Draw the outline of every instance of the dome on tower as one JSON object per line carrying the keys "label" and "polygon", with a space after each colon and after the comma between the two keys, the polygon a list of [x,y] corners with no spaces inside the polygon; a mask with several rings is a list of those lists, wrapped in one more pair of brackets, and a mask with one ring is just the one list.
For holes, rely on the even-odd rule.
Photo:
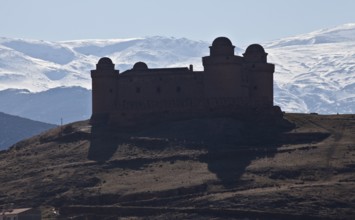
{"label": "dome on tower", "polygon": [[113,64],[112,60],[111,59],[107,57],[105,57],[101,58],[98,62],[98,65],[108,65]]}
{"label": "dome on tower", "polygon": [[233,46],[231,40],[226,37],[219,37],[215,39],[212,44],[213,48],[215,46]]}
{"label": "dome on tower", "polygon": [[114,65],[111,59],[107,57],[104,57],[102,58],[98,61],[97,68],[98,69],[110,70],[114,70]]}
{"label": "dome on tower", "polygon": [[244,54],[242,55],[244,56],[246,61],[248,62],[257,63],[266,63],[267,61],[267,54],[262,46],[258,44],[252,44],[248,46]]}
{"label": "dome on tower", "polygon": [[143,62],[138,62],[134,64],[133,69],[134,70],[147,70],[148,68],[147,64]]}
{"label": "dome on tower", "polygon": [[261,45],[257,44],[252,44],[248,46],[245,53],[258,53],[262,54],[266,52],[265,51],[263,47]]}
{"label": "dome on tower", "polygon": [[226,37],[217,37],[213,42],[211,47],[210,48],[210,55],[213,56],[234,56],[234,49],[235,47],[233,46],[231,41]]}

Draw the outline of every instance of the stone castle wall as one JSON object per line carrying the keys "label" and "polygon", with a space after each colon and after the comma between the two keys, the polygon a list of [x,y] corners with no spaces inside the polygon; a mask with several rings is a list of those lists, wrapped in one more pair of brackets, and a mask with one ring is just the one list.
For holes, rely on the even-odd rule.
{"label": "stone castle wall", "polygon": [[220,37],[215,40],[210,48],[210,56],[203,57],[204,71],[195,71],[191,68],[171,68],[151,69],[143,62],[136,63],[132,69],[119,74],[119,71],[114,69],[114,65],[109,58],[103,58],[98,62],[96,70],[92,71],[93,113],[91,123],[109,123],[114,125],[137,124],[143,121],[156,120],[165,120],[214,115],[238,115],[250,112],[269,112],[273,105],[273,79],[274,65],[267,62],[266,58],[267,54],[261,46],[256,44],[248,47],[243,57],[234,55],[234,47],[228,38]]}

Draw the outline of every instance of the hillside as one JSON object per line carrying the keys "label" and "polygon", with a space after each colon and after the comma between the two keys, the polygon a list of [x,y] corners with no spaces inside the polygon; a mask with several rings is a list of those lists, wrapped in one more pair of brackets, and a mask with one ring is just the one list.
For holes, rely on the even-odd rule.
{"label": "hillside", "polygon": [[18,206],[40,205],[44,207],[61,207],[61,214],[66,218],[78,216],[83,214],[102,219],[113,215],[141,219],[143,215],[158,219],[204,219],[208,218],[227,219],[231,217],[269,219],[354,219],[355,215],[355,115],[327,115],[285,114],[287,121],[262,121],[252,118],[244,121],[228,118],[198,119],[168,123],[124,132],[119,130],[102,127],[91,127],[87,121],[80,122],[53,129],[41,135],[22,141],[0,155],[0,203],[14,202]]}
{"label": "hillside", "polygon": [[55,127],[55,125],[44,123],[23,118],[6,114],[0,112],[0,150],[6,149],[17,142],[23,139],[31,137],[47,130],[51,128]]}
{"label": "hillside", "polygon": [[[131,68],[136,61],[144,61],[150,67],[187,67],[192,63],[195,70],[203,70],[201,57],[208,55],[209,47],[212,42],[196,41],[182,38],[156,36],[151,37],[128,39],[112,39],[102,40],[98,39],[58,42],[24,39],[0,38],[0,102],[5,106],[14,105],[18,108],[10,108],[2,107],[0,111],[38,121],[36,112],[41,111],[47,123],[57,123],[60,118],[68,118],[67,123],[90,118],[90,93],[91,86],[90,71],[101,57],[106,56],[111,58],[121,72]],[[255,42],[264,46],[268,54],[268,61],[275,64],[274,86],[275,104],[280,106],[286,112],[316,112],[324,114],[354,114],[355,104],[355,66],[354,62],[355,54],[355,24],[346,24],[339,26],[281,39],[270,42]],[[28,96],[32,96],[36,105],[31,106],[31,111],[22,111],[18,109],[28,109],[28,102],[21,102],[23,96],[21,91],[27,91]],[[61,107],[76,114],[70,115],[59,111],[54,108],[46,110],[52,100],[62,103]],[[242,56],[246,48],[240,48],[238,41],[238,36],[228,36],[236,47],[235,54]],[[78,87],[87,91],[78,95]],[[42,94],[44,99],[37,98],[37,94]],[[6,93],[7,89],[11,89],[12,93]],[[73,96],[66,96],[73,92]]]}

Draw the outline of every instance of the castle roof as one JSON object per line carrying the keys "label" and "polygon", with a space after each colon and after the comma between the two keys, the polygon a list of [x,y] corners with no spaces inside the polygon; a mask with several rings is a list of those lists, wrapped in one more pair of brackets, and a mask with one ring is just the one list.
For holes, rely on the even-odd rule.
{"label": "castle roof", "polygon": [[231,40],[226,37],[219,37],[215,39],[212,44],[213,47],[218,46],[233,46]]}
{"label": "castle roof", "polygon": [[98,61],[98,65],[112,65],[113,63],[111,59],[107,57],[103,57]]}
{"label": "castle roof", "polygon": [[210,45],[210,56],[214,56],[212,57],[219,56],[234,56],[234,48],[235,48],[232,43],[228,38],[224,37],[217,37],[213,42],[211,47]]}
{"label": "castle roof", "polygon": [[248,46],[245,52],[246,53],[265,53],[265,51],[263,47],[261,45],[257,44],[252,44]]}
{"label": "castle roof", "polygon": [[186,67],[167,68],[155,68],[139,69],[135,69],[133,66],[133,69],[124,71],[120,74],[121,76],[126,75],[140,75],[144,74],[145,75],[164,74],[178,74],[191,73],[191,71]]}
{"label": "castle roof", "polygon": [[248,46],[244,54],[243,55],[245,59],[247,62],[258,63],[266,63],[267,61],[267,54],[262,46],[258,44],[252,44]]}
{"label": "castle roof", "polygon": [[115,66],[110,58],[106,57],[102,57],[104,58],[101,58],[98,62],[96,66],[97,66],[97,69],[103,69],[110,70],[114,70],[114,66]]}

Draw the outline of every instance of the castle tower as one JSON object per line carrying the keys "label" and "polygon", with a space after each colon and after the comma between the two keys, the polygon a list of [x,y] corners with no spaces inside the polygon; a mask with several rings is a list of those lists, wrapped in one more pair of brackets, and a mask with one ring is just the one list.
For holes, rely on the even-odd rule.
{"label": "castle tower", "polygon": [[239,98],[245,96],[247,92],[246,88],[243,86],[242,71],[242,66],[243,58],[239,56],[234,55],[234,47],[231,42],[228,38],[224,37],[217,37],[213,42],[211,47],[210,45],[210,55],[202,58],[204,69],[204,89],[206,98],[221,98],[225,97],[232,98]]}
{"label": "castle tower", "polygon": [[98,123],[107,121],[109,116],[110,112],[114,111],[115,107],[115,98],[116,96],[119,71],[114,69],[114,65],[111,59],[106,57],[101,58],[96,66],[96,70],[91,70],[92,84],[92,112],[91,123]]}
{"label": "castle tower", "polygon": [[253,44],[248,47],[243,55],[245,60],[244,69],[249,85],[249,93],[251,104],[257,107],[261,107],[261,106],[269,108],[273,106],[273,75],[275,68],[274,64],[267,63],[267,54],[262,46],[258,44]]}

